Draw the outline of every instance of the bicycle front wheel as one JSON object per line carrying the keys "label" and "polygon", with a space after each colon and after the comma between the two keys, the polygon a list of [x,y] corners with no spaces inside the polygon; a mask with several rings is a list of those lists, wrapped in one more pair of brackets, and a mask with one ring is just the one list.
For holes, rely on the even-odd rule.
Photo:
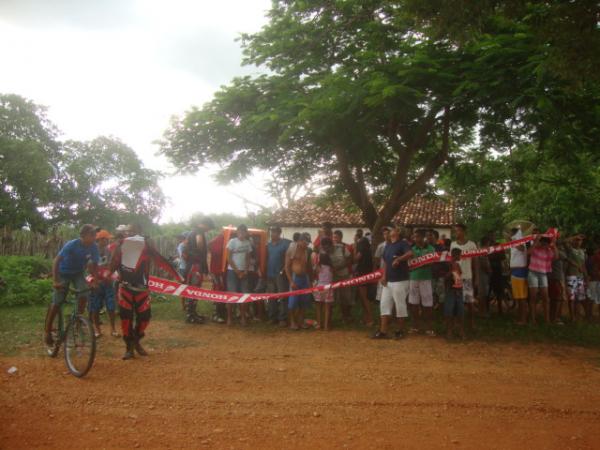
{"label": "bicycle front wheel", "polygon": [[91,368],[95,357],[96,347],[96,341],[92,325],[88,319],[78,314],[75,319],[70,321],[65,332],[65,339],[64,352],[66,365],[71,374],[77,377],[82,377],[86,375]]}

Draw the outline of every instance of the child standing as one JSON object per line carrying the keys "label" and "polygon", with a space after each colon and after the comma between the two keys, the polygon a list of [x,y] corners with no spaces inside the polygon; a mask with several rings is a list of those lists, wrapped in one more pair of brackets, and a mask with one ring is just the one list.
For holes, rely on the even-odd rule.
{"label": "child standing", "polygon": [[452,260],[450,264],[450,270],[446,277],[447,288],[446,289],[446,296],[444,304],[444,313],[447,330],[447,338],[451,339],[454,331],[458,331],[459,336],[464,340],[464,311],[463,288],[463,276],[461,267],[459,263],[462,251],[458,248],[454,248],[451,252],[451,256]]}
{"label": "child standing", "polygon": [[[316,311],[317,329],[321,328],[327,331],[330,329],[331,313],[333,301],[333,293],[331,289],[325,289],[325,290],[317,292],[315,296],[316,304]],[[326,253],[319,253],[316,267],[317,279],[317,286],[325,286],[330,285],[333,281],[333,271],[331,257]],[[327,238],[323,238],[321,242],[325,241]]]}

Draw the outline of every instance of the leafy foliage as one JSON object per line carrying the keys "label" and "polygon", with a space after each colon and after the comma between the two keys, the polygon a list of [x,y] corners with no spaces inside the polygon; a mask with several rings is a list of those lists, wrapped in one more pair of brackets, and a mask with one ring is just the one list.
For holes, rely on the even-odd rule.
{"label": "leafy foliage", "polygon": [[16,95],[0,95],[0,226],[18,228],[25,226],[42,231],[55,224],[70,224],[86,222],[97,223],[107,227],[134,220],[150,223],[159,216],[165,201],[164,196],[158,185],[159,173],[145,168],[133,150],[116,138],[100,137],[88,142],[67,141],[63,143],[57,139],[58,130],[47,118],[44,108]]}
{"label": "leafy foliage", "polygon": [[43,304],[47,304],[51,297],[52,285],[52,281],[49,275],[51,268],[51,261],[40,257],[4,256],[0,256],[0,278],[3,282],[0,286],[0,306],[9,306]]}

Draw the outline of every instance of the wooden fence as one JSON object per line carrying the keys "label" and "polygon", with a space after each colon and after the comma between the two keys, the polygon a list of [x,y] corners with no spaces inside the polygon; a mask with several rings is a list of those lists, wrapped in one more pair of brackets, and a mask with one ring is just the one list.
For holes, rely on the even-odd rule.
{"label": "wooden fence", "polygon": [[[0,233],[0,255],[31,256],[39,256],[50,259],[54,258],[66,242],[77,237],[77,233],[74,229],[72,233],[69,230],[44,234],[20,230],[14,231],[2,229]],[[176,256],[177,238],[170,236],[159,236],[152,239],[160,253],[167,258]],[[153,270],[153,275],[159,275]]]}

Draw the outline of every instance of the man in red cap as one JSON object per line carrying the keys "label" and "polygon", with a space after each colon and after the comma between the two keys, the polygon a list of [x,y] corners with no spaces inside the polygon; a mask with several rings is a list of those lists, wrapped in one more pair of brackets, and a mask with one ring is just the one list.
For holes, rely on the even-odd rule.
{"label": "man in red cap", "polygon": [[105,306],[109,317],[111,329],[111,334],[114,338],[119,336],[115,328],[115,312],[116,308],[115,301],[115,293],[110,268],[111,253],[109,249],[109,241],[114,237],[106,230],[102,229],[96,233],[96,242],[98,247],[99,257],[98,267],[97,271],[98,275],[98,286],[91,292],[88,307],[90,318],[94,326],[96,338],[102,336],[99,315],[103,306]]}

